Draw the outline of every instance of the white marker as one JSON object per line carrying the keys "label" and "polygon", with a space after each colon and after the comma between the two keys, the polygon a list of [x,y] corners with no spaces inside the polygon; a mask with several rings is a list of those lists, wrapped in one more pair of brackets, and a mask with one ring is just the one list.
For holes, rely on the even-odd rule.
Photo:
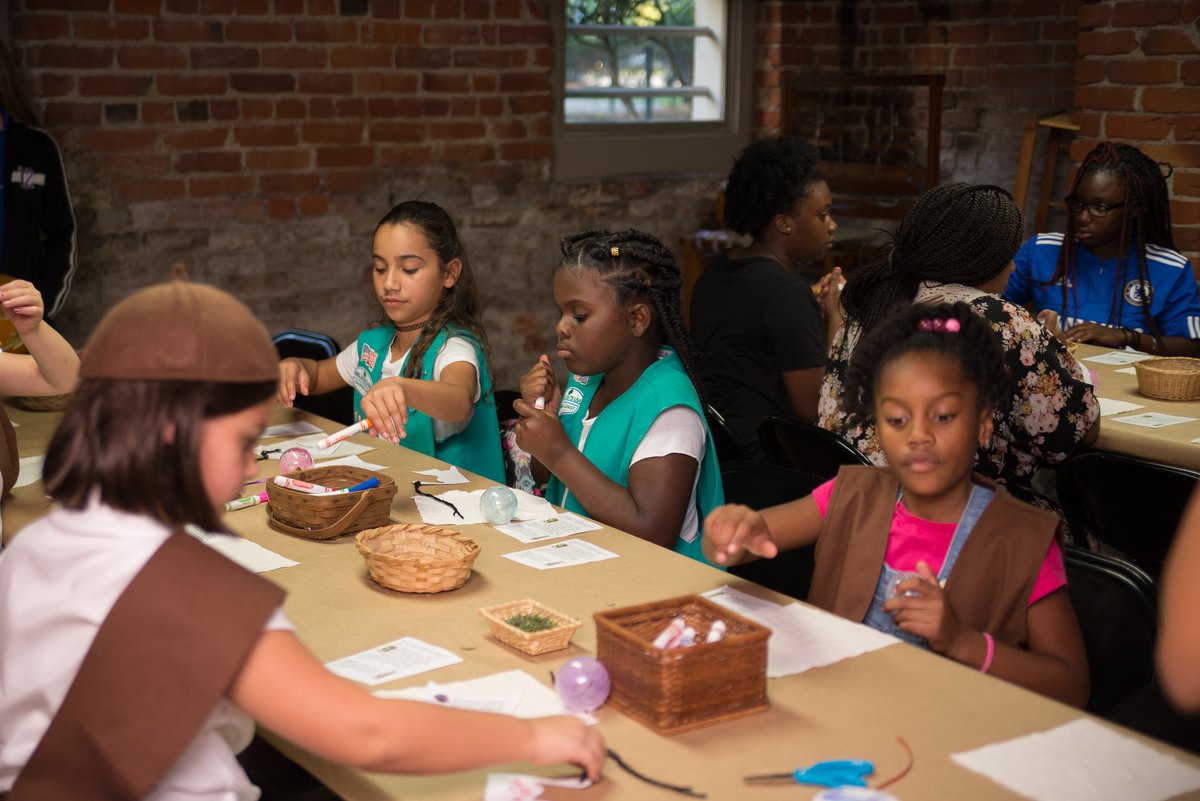
{"label": "white marker", "polygon": [[534,404],[534,408],[537,410],[544,410],[546,402],[545,398],[540,396],[535,399]]}
{"label": "white marker", "polygon": [[706,637],[706,642],[710,643],[719,641],[723,639],[727,630],[726,624],[721,620],[715,620],[711,626]]}
{"label": "white marker", "polygon": [[358,433],[366,431],[373,426],[369,419],[364,419],[320,440],[316,444],[317,450],[325,450],[341,442]]}
{"label": "white marker", "polygon": [[663,649],[669,647],[669,643],[681,636],[687,626],[685,620],[681,617],[677,617],[671,621],[665,629],[661,631],[657,637],[653,640],[653,647]]}

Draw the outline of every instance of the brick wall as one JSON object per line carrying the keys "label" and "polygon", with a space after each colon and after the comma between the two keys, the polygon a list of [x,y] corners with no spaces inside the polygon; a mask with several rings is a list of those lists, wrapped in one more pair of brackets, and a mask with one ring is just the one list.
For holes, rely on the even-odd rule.
{"label": "brick wall", "polygon": [[1156,159],[1171,164],[1175,170],[1169,180],[1176,245],[1200,269],[1200,29],[1200,3],[1196,0],[1114,0],[1080,6],[1074,120],[1083,128],[1072,146],[1072,156],[1078,163],[1097,141],[1106,139],[1133,144]]}

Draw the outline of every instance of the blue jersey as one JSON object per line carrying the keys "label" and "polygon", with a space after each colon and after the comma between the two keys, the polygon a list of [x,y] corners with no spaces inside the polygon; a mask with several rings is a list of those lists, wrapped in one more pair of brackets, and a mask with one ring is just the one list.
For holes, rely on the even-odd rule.
{"label": "blue jersey", "polygon": [[[1149,286],[1143,287],[1137,276],[1137,256],[1135,248],[1127,254],[1122,277],[1120,258],[1099,259],[1082,246],[1077,248],[1077,262],[1072,281],[1067,284],[1067,309],[1063,308],[1062,285],[1048,283],[1055,272],[1064,234],[1037,234],[1022,246],[1014,259],[1015,268],[1003,297],[1012,302],[1023,305],[1032,303],[1036,311],[1047,309],[1057,312],[1064,330],[1085,321],[1151,333],[1146,318],[1146,307],[1158,327],[1160,335],[1200,338],[1200,291],[1190,261],[1175,250],[1154,245],[1146,245],[1147,275]],[[1122,298],[1117,309],[1120,318],[1112,319],[1114,293],[1119,291]]]}

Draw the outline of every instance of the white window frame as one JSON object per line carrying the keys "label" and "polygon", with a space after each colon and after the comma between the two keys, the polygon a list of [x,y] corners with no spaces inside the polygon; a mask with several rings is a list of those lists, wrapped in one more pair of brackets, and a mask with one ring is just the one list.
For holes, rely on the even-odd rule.
{"label": "white window frame", "polygon": [[[549,0],[555,40],[553,135],[555,148],[553,171],[555,180],[576,180],[612,176],[681,173],[728,172],[736,153],[750,141],[755,29],[754,0],[726,0],[723,94],[724,119],[668,122],[566,123],[562,112],[565,94],[566,0]],[[718,80],[702,74],[698,64],[696,85],[719,86]]]}

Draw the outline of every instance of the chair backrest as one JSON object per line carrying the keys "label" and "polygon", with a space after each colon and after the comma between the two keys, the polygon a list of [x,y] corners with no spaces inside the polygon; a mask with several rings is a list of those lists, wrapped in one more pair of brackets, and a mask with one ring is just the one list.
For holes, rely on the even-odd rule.
{"label": "chair backrest", "polygon": [[1150,683],[1154,675],[1154,647],[1157,631],[1157,589],[1152,579],[1137,566],[1127,561],[1067,545],[1064,550],[1069,595],[1080,623],[1088,658],[1091,686],[1087,710],[1096,714],[1105,714],[1131,693]]}
{"label": "chair backrest", "polygon": [[[319,361],[336,356],[341,350],[336,340],[326,334],[300,329],[287,329],[274,335],[273,340],[280,358],[307,358]],[[321,395],[297,396],[294,401],[295,407],[346,425],[354,423],[354,396],[352,388],[346,387]]]}
{"label": "chair backrest", "polygon": [[[749,460],[734,460],[723,464],[721,473],[727,502],[743,504],[755,509],[762,509],[804,497],[824,481],[820,476],[775,465]],[[807,547],[781,553],[773,559],[760,559],[730,568],[732,574],[803,601],[807,596],[814,569],[814,547]]]}
{"label": "chair backrest", "polygon": [[1095,451],[1069,458],[1058,467],[1056,481],[1058,499],[1067,522],[1078,541],[1082,533],[1089,535],[1105,545],[1116,550],[1155,579],[1160,578],[1162,567],[1187,503],[1200,478],[1200,473],[1124,455]]}
{"label": "chair backrest", "polygon": [[501,389],[494,389],[493,393],[498,419],[501,424],[509,420],[517,420],[519,416],[513,407],[514,402],[521,397],[519,390]]}
{"label": "chair backrest", "polygon": [[719,462],[723,464],[732,461],[750,459],[749,454],[733,432],[724,418],[711,404],[705,403],[704,410],[707,424],[713,440]]}
{"label": "chair backrest", "polygon": [[821,476],[826,480],[835,477],[840,467],[844,465],[869,465],[869,460],[855,448],[835,434],[816,425],[801,421],[772,416],[763,421],[759,429],[759,441],[767,460],[772,463]]}

